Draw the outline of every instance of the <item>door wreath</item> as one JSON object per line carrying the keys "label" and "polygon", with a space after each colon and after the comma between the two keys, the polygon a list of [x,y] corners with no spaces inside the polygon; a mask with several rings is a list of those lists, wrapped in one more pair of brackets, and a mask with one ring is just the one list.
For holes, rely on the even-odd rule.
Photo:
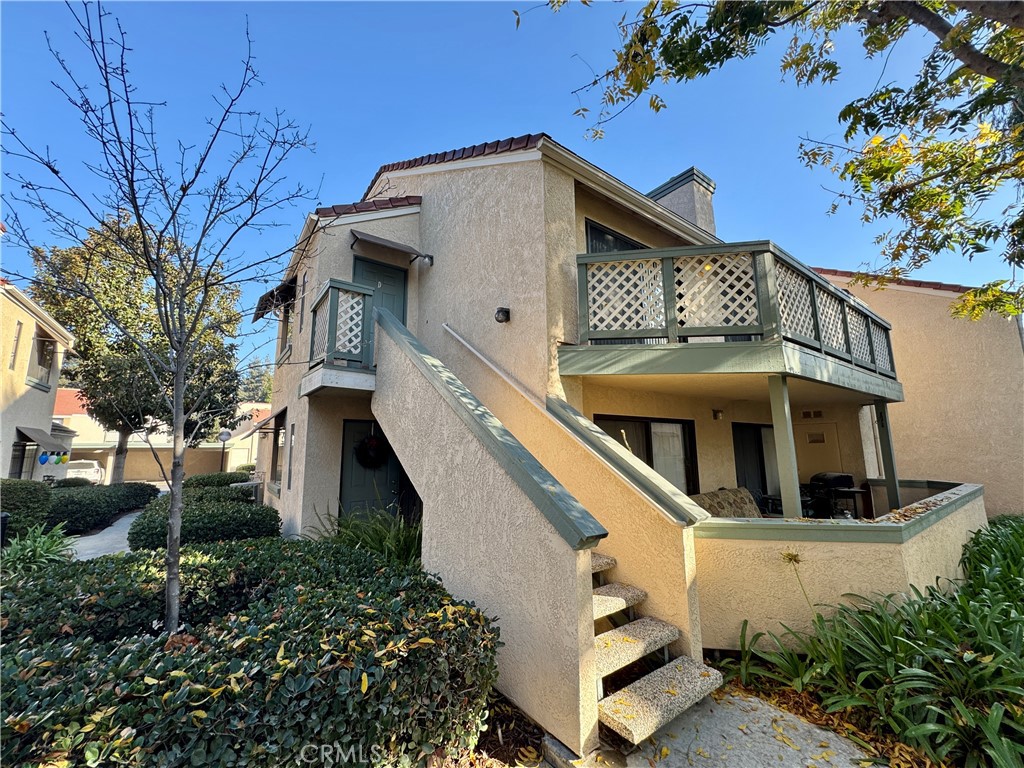
{"label": "door wreath", "polygon": [[387,441],[378,435],[368,434],[356,444],[354,451],[357,462],[366,469],[374,470],[383,466],[391,456],[391,448]]}

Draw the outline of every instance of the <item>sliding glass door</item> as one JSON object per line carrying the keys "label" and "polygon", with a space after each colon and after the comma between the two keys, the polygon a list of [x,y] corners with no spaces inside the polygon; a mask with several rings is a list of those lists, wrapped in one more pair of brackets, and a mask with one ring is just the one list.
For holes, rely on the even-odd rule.
{"label": "sliding glass door", "polygon": [[634,417],[607,415],[596,415],[593,422],[628,449],[632,454],[651,467],[684,493],[691,494],[699,493],[698,475],[694,423],[686,420],[658,420]]}

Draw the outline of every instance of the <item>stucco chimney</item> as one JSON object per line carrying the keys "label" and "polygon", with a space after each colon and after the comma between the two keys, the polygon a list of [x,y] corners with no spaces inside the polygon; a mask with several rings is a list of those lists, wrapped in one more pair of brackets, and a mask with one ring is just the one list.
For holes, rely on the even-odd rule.
{"label": "stucco chimney", "polygon": [[716,185],[712,179],[695,167],[689,169],[675,176],[648,193],[648,197],[711,234],[716,234],[715,220],[712,200]]}

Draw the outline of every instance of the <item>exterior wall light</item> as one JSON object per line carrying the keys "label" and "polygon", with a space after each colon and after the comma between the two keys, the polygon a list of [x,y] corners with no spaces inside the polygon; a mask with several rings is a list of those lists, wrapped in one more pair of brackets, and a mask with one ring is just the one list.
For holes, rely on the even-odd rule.
{"label": "exterior wall light", "polygon": [[715,421],[723,420],[724,416],[723,410],[717,409],[712,409],[712,416]]}
{"label": "exterior wall light", "polygon": [[509,323],[511,318],[510,308],[506,307],[499,307],[495,312],[494,319],[499,323]]}

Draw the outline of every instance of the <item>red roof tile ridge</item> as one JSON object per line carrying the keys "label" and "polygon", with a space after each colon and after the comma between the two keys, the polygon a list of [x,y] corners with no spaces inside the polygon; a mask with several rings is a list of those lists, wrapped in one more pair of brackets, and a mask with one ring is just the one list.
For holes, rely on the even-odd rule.
{"label": "red roof tile ridge", "polygon": [[[890,280],[892,284],[899,286],[916,287],[953,292],[962,294],[975,288],[971,286],[934,281],[903,278],[905,279]],[[860,272],[830,268],[818,267],[811,267],[816,272],[823,275],[831,275],[840,277],[851,278],[861,274],[871,274],[867,272]]]}
{"label": "red roof tile ridge", "polygon": [[314,213],[319,217],[325,217],[386,210],[421,205],[422,197],[418,195],[406,195],[408,196],[383,198],[317,208]]}
{"label": "red roof tile ridge", "polygon": [[536,133],[487,142],[437,153],[433,153],[410,159],[382,165],[377,171],[363,195],[363,201],[371,193],[379,178],[387,173],[459,160],[535,148],[542,139],[551,139],[546,133]]}

